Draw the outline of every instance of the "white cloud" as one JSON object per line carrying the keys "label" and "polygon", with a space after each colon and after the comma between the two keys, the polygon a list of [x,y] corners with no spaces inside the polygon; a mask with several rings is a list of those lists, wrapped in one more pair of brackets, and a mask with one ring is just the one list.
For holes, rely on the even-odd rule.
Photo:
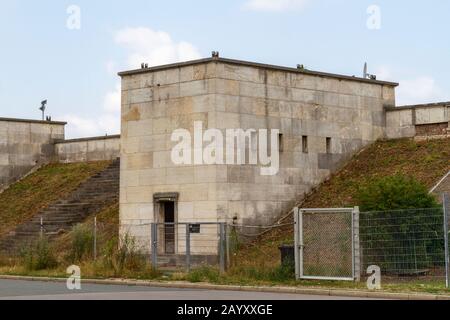
{"label": "white cloud", "polygon": [[109,92],[105,95],[103,107],[104,110],[111,113],[120,113],[121,105],[121,86],[120,84],[121,83],[117,84],[115,90]]}
{"label": "white cloud", "polygon": [[440,102],[448,99],[448,95],[446,96],[443,90],[439,87],[434,78],[427,76],[421,76],[416,78],[400,81],[400,85],[397,90],[397,105],[405,105],[414,104],[429,103]]}
{"label": "white cloud", "polygon": [[105,66],[108,73],[108,74],[116,76],[118,71],[117,69],[117,65],[115,61],[111,60],[110,60],[108,61],[107,61]]}
{"label": "white cloud", "polygon": [[193,45],[187,42],[175,42],[168,33],[161,31],[155,31],[151,29],[143,27],[125,28],[116,33],[115,42],[126,49],[130,52],[127,61],[127,67],[132,68],[139,68],[141,63],[145,62],[152,66],[182,61],[197,59],[201,57],[197,48]]}
{"label": "white cloud", "polygon": [[300,10],[304,8],[309,1],[310,0],[248,0],[244,5],[244,9],[255,11],[281,12],[291,10]]}
{"label": "white cloud", "polygon": [[[155,31],[151,29],[143,27],[129,28],[120,29],[116,34],[114,40],[116,44],[127,50],[127,58],[124,64],[112,60],[105,62],[106,70],[111,76],[117,72],[118,67],[135,69],[140,67],[141,63],[145,62],[152,66],[196,59],[201,57],[198,49],[190,43],[183,41],[175,42],[168,33],[161,31]],[[66,114],[63,118],[68,120],[67,131],[67,136],[72,138],[120,133],[121,86],[118,83],[113,91],[107,92],[104,96],[102,111],[101,115],[95,118],[83,117],[72,114]]]}
{"label": "white cloud", "polygon": [[104,98],[102,110],[103,112],[98,118],[88,118],[72,114],[68,114],[63,117],[68,123],[66,130],[67,134],[67,137],[72,138],[92,136],[100,136],[108,134],[111,135],[120,133],[120,120],[121,98],[121,89],[120,84],[117,84],[115,90],[107,93]]}
{"label": "white cloud", "polygon": [[398,106],[438,102],[449,100],[450,96],[445,94],[445,91],[440,87],[432,76],[424,75],[402,80],[400,77],[396,77],[393,70],[387,66],[382,66],[377,68],[375,73],[379,80],[383,80],[396,82],[400,83],[396,90],[396,103]]}
{"label": "white cloud", "polygon": [[99,129],[95,120],[90,118],[84,118],[77,115],[71,114],[63,115],[63,119],[68,123],[66,127],[66,138],[75,138],[99,135]]}
{"label": "white cloud", "polygon": [[386,66],[382,66],[378,68],[377,69],[375,73],[375,74],[379,80],[392,81],[396,81],[393,78],[392,72],[390,68]]}
{"label": "white cloud", "polygon": [[82,117],[78,115],[73,114],[69,114],[65,115],[61,118],[68,122],[66,129],[66,137],[70,139],[71,138],[76,138],[97,136],[120,134],[120,115],[114,114],[106,113],[96,118],[90,117]]}

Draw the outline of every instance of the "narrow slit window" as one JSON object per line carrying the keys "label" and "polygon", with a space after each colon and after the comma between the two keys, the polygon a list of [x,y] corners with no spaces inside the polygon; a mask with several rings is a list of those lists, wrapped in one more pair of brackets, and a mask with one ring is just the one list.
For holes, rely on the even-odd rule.
{"label": "narrow slit window", "polygon": [[280,133],[278,137],[279,137],[278,144],[279,142],[279,152],[283,152],[284,151],[284,147],[283,142],[284,144],[283,134]]}
{"label": "narrow slit window", "polygon": [[332,139],[329,137],[327,137],[326,140],[326,152],[327,154],[331,154],[332,152]]}
{"label": "narrow slit window", "polygon": [[302,139],[302,147],[303,153],[306,153],[310,152],[308,150],[308,138],[307,136],[303,136]]}

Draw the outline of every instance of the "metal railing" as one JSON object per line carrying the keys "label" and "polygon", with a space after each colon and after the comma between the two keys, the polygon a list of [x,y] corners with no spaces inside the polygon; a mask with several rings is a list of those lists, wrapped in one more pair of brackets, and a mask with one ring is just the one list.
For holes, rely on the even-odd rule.
{"label": "metal railing", "polygon": [[183,268],[189,272],[193,266],[210,265],[215,265],[219,267],[220,271],[224,272],[226,268],[226,223],[221,223],[198,222],[194,223],[150,223],[151,229],[151,244],[150,253],[152,266],[155,268]]}
{"label": "metal railing", "polygon": [[[211,222],[155,223],[149,220],[137,219],[122,219],[119,223],[105,222],[95,217],[79,225],[81,229],[77,233],[76,228],[72,230],[71,235],[67,240],[66,249],[70,251],[76,246],[73,242],[76,237],[83,238],[89,248],[85,249],[94,261],[105,255],[105,250],[112,245],[116,247],[127,246],[130,252],[146,256],[150,265],[155,269],[182,270],[190,272],[192,268],[203,266],[217,266],[221,272],[226,272],[229,253],[227,223]],[[52,223],[41,217],[39,221],[39,234],[37,234],[36,240],[62,235],[66,232],[51,229]]]}
{"label": "metal railing", "polygon": [[429,208],[427,209],[413,209],[377,212],[365,212],[360,214],[360,227],[361,263],[364,269],[374,265],[380,267],[382,277],[384,282],[413,281],[445,281],[447,288],[449,283],[448,230],[448,213],[441,208]]}
{"label": "metal railing", "polygon": [[349,209],[330,208],[326,209],[301,209],[297,208],[294,212],[295,222],[295,239],[296,273],[297,279],[342,280],[357,280],[368,277],[365,271],[374,266],[380,267],[382,279],[386,283],[392,283],[408,281],[415,281],[421,283],[436,282],[441,283],[445,281],[447,289],[450,281],[449,240],[449,197],[445,195],[443,207],[433,208],[397,210],[374,212],[359,212],[359,208]]}

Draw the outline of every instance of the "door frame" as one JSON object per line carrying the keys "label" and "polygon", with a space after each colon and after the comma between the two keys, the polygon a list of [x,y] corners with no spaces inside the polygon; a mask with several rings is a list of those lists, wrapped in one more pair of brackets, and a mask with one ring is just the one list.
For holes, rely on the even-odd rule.
{"label": "door frame", "polygon": [[[164,226],[165,221],[164,220],[163,212],[164,208],[164,203],[169,202],[174,203],[174,224],[174,254],[178,254],[178,234],[177,230],[178,216],[178,205],[179,193],[173,192],[169,192],[165,193],[155,193],[153,196],[154,210],[154,214],[153,221],[158,224]],[[162,233],[158,231],[158,254],[166,254],[165,249],[165,240]],[[165,228],[162,229],[165,230]]]}

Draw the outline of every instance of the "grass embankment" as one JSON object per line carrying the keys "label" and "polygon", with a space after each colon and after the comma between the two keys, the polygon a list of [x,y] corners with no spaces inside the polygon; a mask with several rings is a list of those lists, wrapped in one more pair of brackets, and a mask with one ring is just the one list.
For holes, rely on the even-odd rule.
{"label": "grass embankment", "polygon": [[[320,186],[306,198],[301,207],[306,208],[349,207],[358,206],[356,198],[360,187],[365,185],[377,178],[401,174],[412,177],[423,184],[430,188],[446,173],[450,170],[450,139],[436,140],[421,142],[416,142],[410,139],[400,139],[402,140],[380,141],[370,146],[352,158],[347,165]],[[292,243],[294,233],[292,225],[275,229],[242,248],[237,253],[235,259],[239,266],[252,268],[257,267],[261,269],[277,267],[280,259],[278,247],[285,243]],[[285,222],[293,222],[291,218]]]}
{"label": "grass embankment", "polygon": [[30,219],[41,210],[53,202],[65,197],[72,192],[84,181],[95,174],[105,169],[111,163],[108,161],[81,163],[71,164],[52,164],[45,166],[29,176],[11,186],[0,194],[0,235],[3,235],[16,227],[20,224]]}
{"label": "grass embankment", "polygon": [[[356,289],[367,289],[363,283],[316,281],[294,281],[291,270],[279,266],[280,256],[278,248],[280,244],[293,242],[293,231],[291,225],[270,232],[249,244],[242,245],[233,257],[233,265],[226,274],[220,274],[215,268],[201,268],[188,273],[178,272],[163,274],[150,269],[147,262],[133,258],[120,265],[120,253],[105,250],[101,251],[96,263],[88,259],[80,263],[84,278],[98,278],[119,277],[133,279],[142,279],[202,282],[221,284],[287,286]],[[417,143],[411,140],[379,142],[371,146],[356,156],[341,170],[329,180],[316,189],[304,202],[303,207],[336,207],[357,205],[355,198],[359,187],[375,178],[397,174],[403,174],[411,176],[430,187],[446,172],[450,169],[450,139]],[[409,281],[404,283],[383,284],[383,290],[395,292],[411,292],[448,293],[442,281],[424,284],[419,281]],[[101,229],[99,236],[102,239],[107,239],[117,244],[118,205],[114,205],[98,215],[98,223],[115,227]],[[70,264],[62,263],[59,267],[49,270],[31,272],[18,265],[0,268],[2,274],[66,277],[65,266]],[[68,234],[59,240],[59,252],[68,252],[73,235]]]}
{"label": "grass embankment", "polygon": [[94,252],[94,215],[82,223],[76,226],[69,232],[50,243],[43,239],[33,246],[23,252],[20,257],[0,257],[0,274],[9,275],[52,277],[66,277],[66,268],[71,265],[77,265],[81,268],[83,277],[93,279],[116,278],[153,279],[160,277],[161,273],[152,269],[147,259],[138,253],[133,239],[126,237],[119,240],[119,203],[114,203],[96,214],[97,227],[96,240],[98,251]]}

